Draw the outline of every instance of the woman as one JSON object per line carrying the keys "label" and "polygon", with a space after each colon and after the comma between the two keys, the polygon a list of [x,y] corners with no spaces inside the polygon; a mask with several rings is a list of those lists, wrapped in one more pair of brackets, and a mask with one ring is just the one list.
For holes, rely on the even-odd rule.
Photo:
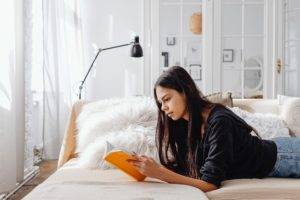
{"label": "woman", "polygon": [[141,173],[149,177],[156,178],[171,183],[190,185],[198,188],[205,192],[217,189],[223,180],[239,178],[261,178],[269,176],[280,177],[300,177],[300,169],[296,169],[300,166],[300,140],[293,138],[275,138],[274,141],[261,139],[256,133],[256,136],[250,134],[251,131],[257,132],[244,121],[227,108],[219,104],[212,103],[205,99],[190,76],[183,68],[175,66],[164,72],[158,79],[154,88],[154,95],[158,109],[158,116],[156,140],[159,156],[162,166],[157,163],[151,158],[144,155],[135,155],[135,159],[129,160]]}

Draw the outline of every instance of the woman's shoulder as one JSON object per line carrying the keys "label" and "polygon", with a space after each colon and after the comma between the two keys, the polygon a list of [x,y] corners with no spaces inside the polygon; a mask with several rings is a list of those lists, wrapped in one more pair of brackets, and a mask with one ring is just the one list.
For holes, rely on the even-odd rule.
{"label": "woman's shoulder", "polygon": [[235,114],[230,110],[224,106],[218,104],[214,106],[210,112],[209,117],[207,119],[207,123],[209,124],[221,121],[229,121],[235,118]]}
{"label": "woman's shoulder", "polygon": [[209,126],[222,126],[227,127],[231,126],[233,127],[246,128],[248,132],[250,128],[252,130],[248,124],[241,118],[228,108],[224,106],[218,105],[216,105],[211,111],[207,120],[208,127]]}

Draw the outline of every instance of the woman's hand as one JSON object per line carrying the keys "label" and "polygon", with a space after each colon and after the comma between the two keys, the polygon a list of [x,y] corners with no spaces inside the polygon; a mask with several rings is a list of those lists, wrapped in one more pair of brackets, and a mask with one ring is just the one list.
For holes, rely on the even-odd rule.
{"label": "woman's hand", "polygon": [[184,176],[174,172],[162,166],[155,162],[155,160],[151,158],[144,155],[137,155],[135,154],[133,159],[128,159],[127,161],[133,164],[140,172],[146,176],[159,179],[168,183],[177,184],[181,184],[188,185],[196,187],[205,192],[207,192],[219,188],[212,184],[199,179],[196,179],[189,177]]}
{"label": "woman's hand", "polygon": [[128,159],[127,162],[129,162],[138,169],[139,172],[148,177],[160,179],[161,171],[163,167],[156,162],[153,158],[148,157],[144,155],[135,155],[137,154],[133,155],[134,159]]}

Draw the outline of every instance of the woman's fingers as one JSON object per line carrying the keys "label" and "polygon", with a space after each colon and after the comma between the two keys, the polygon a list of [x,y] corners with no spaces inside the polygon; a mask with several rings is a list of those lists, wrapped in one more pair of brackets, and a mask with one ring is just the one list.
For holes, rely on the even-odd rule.
{"label": "woman's fingers", "polygon": [[133,151],[133,155],[132,153],[131,156],[137,159],[150,159],[151,161],[152,158],[145,155],[140,155],[136,153]]}
{"label": "woman's fingers", "polygon": [[143,163],[144,163],[145,166],[145,163],[148,163],[154,160],[152,158],[145,155],[138,155],[136,154],[131,156],[134,158],[127,159],[127,161],[132,163],[132,164],[136,163],[134,164],[139,164],[140,167],[142,162]]}
{"label": "woman's fingers", "polygon": [[139,170],[141,170],[143,166],[143,163],[140,161],[129,159],[126,161],[128,162],[138,169]]}
{"label": "woman's fingers", "polygon": [[143,159],[148,159],[148,157],[144,155],[139,156]]}
{"label": "woman's fingers", "polygon": [[125,160],[130,163],[134,166],[140,169],[141,168],[143,168],[145,164],[143,161],[140,160],[130,159]]}
{"label": "woman's fingers", "polygon": [[134,165],[135,166],[143,166],[144,164],[143,165],[144,162],[142,160],[128,159],[126,161]]}
{"label": "woman's fingers", "polygon": [[134,159],[128,159],[125,161],[132,162],[142,162],[140,160]]}
{"label": "woman's fingers", "polygon": [[136,154],[135,154],[131,156],[133,157],[133,158],[137,160],[139,160],[140,156]]}

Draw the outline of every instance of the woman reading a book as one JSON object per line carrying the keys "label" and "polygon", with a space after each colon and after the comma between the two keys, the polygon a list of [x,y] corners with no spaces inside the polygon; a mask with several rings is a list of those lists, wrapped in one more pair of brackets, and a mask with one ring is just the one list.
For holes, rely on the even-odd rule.
{"label": "woman reading a book", "polygon": [[[158,117],[156,139],[157,147],[161,164],[156,163],[153,159],[143,155],[134,155],[135,159],[129,161],[143,174],[149,177],[156,178],[171,183],[190,185],[198,188],[205,192],[217,189],[224,180],[239,178],[261,178],[269,176],[286,177],[300,177],[300,164],[299,155],[292,156],[289,148],[297,146],[300,147],[300,138],[275,138],[271,140],[265,140],[261,139],[254,129],[244,121],[223,105],[212,103],[205,98],[198,89],[190,76],[183,68],[175,66],[164,72],[158,79],[154,88],[154,95],[158,109]],[[280,154],[284,155],[289,153],[289,156],[276,156]],[[253,130],[257,135],[249,134]]]}

